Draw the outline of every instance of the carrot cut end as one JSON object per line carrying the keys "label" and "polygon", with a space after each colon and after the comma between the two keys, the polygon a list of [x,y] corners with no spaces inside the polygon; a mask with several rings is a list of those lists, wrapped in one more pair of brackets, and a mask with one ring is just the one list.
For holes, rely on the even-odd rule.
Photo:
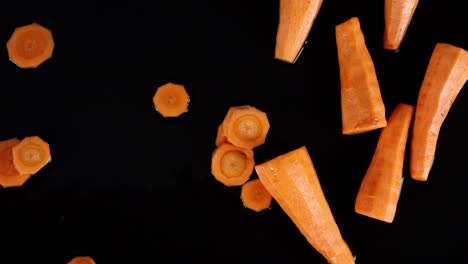
{"label": "carrot cut end", "polygon": [[252,210],[256,212],[260,212],[266,209],[269,209],[271,204],[272,198],[271,194],[267,191],[259,179],[255,179],[247,182],[242,185],[241,194],[241,199],[245,207]]}
{"label": "carrot cut end", "polygon": [[214,178],[226,186],[239,186],[245,183],[250,177],[254,168],[254,156],[252,150],[240,148],[229,143],[224,143],[217,147],[213,153],[212,157],[211,168]]}
{"label": "carrot cut end", "polygon": [[153,103],[157,112],[158,112],[164,117],[177,117],[188,111],[188,107],[190,100],[190,98],[184,86],[182,85],[172,83],[168,83],[158,87],[158,88],[153,97]]}
{"label": "carrot cut end", "polygon": [[24,69],[31,68],[36,68],[52,57],[55,44],[53,38],[51,31],[45,27],[37,23],[34,23],[16,28],[6,45],[9,59],[19,67]]}

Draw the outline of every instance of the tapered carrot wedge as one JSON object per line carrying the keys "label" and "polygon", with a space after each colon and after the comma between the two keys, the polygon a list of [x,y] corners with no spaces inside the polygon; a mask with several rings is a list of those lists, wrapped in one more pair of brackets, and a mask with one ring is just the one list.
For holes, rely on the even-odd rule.
{"label": "tapered carrot wedge", "polygon": [[420,0],[385,0],[385,5],[384,10],[385,19],[384,42],[384,48],[391,50],[397,50],[400,46],[403,39],[407,31],[409,25],[419,1]]}
{"label": "tapered carrot wedge", "polygon": [[438,43],[434,49],[419,92],[415,113],[415,119],[412,136],[410,166],[412,179],[422,181],[426,181],[433,163],[435,154],[436,146],[440,129],[455,99],[464,85],[468,78],[468,52],[461,48],[456,47],[452,45],[443,43]]}
{"label": "tapered carrot wedge", "polygon": [[360,214],[386,222],[392,223],[395,215],[403,178],[402,175],[405,149],[407,141],[408,133],[412,118],[414,107],[406,104],[399,104],[392,113],[388,121],[388,125],[382,131],[373,158],[363,179],[355,202],[355,211]]}
{"label": "tapered carrot wedge", "polygon": [[12,150],[14,146],[18,145],[20,141],[16,138],[10,138],[12,139],[5,140],[0,142],[0,185],[4,187],[4,188],[21,186],[30,178],[31,174],[20,174],[15,167],[13,163],[13,152]]}
{"label": "tapered carrot wedge", "polygon": [[361,133],[380,128],[385,127],[387,123],[385,115],[385,109],[372,59],[367,49],[358,18],[354,17],[341,24],[336,26],[336,38],[338,55],[340,72],[341,90],[342,126],[342,133],[347,135]]}
{"label": "tapered carrot wedge", "polygon": [[312,246],[326,258],[331,263],[342,264],[355,263],[349,248],[343,239],[324,195],[314,167],[312,161],[306,148],[302,147],[279,156],[271,160],[256,166],[255,168],[260,180],[264,186],[298,228]]}
{"label": "tapered carrot wedge", "polygon": [[298,56],[309,33],[322,4],[323,0],[280,0],[279,22],[276,39],[275,58],[291,63],[294,63]]}

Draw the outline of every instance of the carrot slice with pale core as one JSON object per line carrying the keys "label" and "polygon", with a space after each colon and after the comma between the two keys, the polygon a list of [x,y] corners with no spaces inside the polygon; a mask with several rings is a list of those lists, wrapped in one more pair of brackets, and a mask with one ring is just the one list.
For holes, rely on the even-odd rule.
{"label": "carrot slice with pale core", "polygon": [[51,161],[51,156],[50,151],[49,144],[37,136],[33,136],[29,137],[25,137],[20,143],[13,147],[12,151],[13,153],[13,162],[15,167],[20,174],[35,174],[47,164]]}
{"label": "carrot slice with pale core", "polygon": [[8,55],[11,61],[21,68],[35,68],[37,67],[47,60],[52,57],[55,44],[50,30],[36,23],[31,24],[16,28],[10,39],[8,41],[6,46],[7,46]]}
{"label": "carrot slice with pale core", "polygon": [[176,84],[172,83],[167,83],[167,84],[160,86],[155,93],[153,97],[153,101],[156,111],[160,113],[164,117],[177,117],[184,113],[188,111],[188,106],[190,99],[183,85]]}
{"label": "carrot slice with pale core", "polygon": [[240,186],[246,182],[252,174],[254,166],[254,155],[252,150],[240,148],[229,143],[224,143],[216,148],[212,155],[211,171],[215,179],[227,186]]}
{"label": "carrot slice with pale core", "polygon": [[0,142],[0,185],[4,187],[4,188],[21,186],[30,178],[31,174],[20,174],[16,169],[13,163],[13,153],[12,148],[17,145],[20,141],[16,138],[5,140]]}
{"label": "carrot slice with pale core", "polygon": [[245,207],[257,212],[259,212],[269,208],[271,204],[272,198],[271,194],[267,191],[259,179],[255,179],[247,182],[242,185],[241,192],[241,199]]}

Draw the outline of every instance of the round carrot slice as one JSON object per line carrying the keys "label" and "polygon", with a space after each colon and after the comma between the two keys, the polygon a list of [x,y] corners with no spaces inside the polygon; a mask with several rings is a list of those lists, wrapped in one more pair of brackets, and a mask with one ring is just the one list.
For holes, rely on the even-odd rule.
{"label": "round carrot slice", "polygon": [[235,145],[243,148],[252,149],[260,145],[264,144],[270,125],[266,113],[252,106],[238,106],[230,108],[223,123],[223,131],[227,139],[227,141]]}
{"label": "round carrot slice", "polygon": [[252,150],[241,148],[228,143],[224,143],[217,147],[213,153],[211,167],[212,173],[217,180],[227,186],[240,186],[246,182],[252,174],[254,166],[254,155]]}
{"label": "round carrot slice", "polygon": [[12,148],[21,142],[17,138],[14,138],[6,140],[0,142],[0,183],[4,188],[21,186],[30,178],[31,174],[20,174],[16,169],[13,163],[13,159]]}
{"label": "round carrot slice", "polygon": [[245,207],[257,212],[270,208],[272,198],[271,194],[267,191],[259,179],[256,179],[245,183],[242,185],[241,194],[241,199]]}
{"label": "round carrot slice", "polygon": [[7,48],[9,59],[21,68],[35,68],[37,67],[47,60],[52,57],[54,46],[54,41],[50,30],[36,23],[33,23],[28,25],[17,27],[7,43]]}
{"label": "round carrot slice", "polygon": [[172,83],[167,83],[167,84],[160,86],[157,90],[153,98],[153,102],[157,111],[164,117],[177,117],[184,113],[188,111],[188,106],[190,99],[183,85],[180,85]]}
{"label": "round carrot slice", "polygon": [[215,142],[216,144],[216,146],[218,146],[222,144],[227,142],[227,139],[224,133],[223,129],[223,125],[222,124],[218,126],[217,134]]}
{"label": "round carrot slice", "polygon": [[50,162],[51,158],[49,144],[37,136],[33,136],[31,137],[25,137],[20,143],[13,147],[12,151],[13,153],[13,162],[15,167],[20,174],[35,174],[48,163]]}
{"label": "round carrot slice", "polygon": [[91,257],[87,256],[80,256],[72,259],[68,264],[96,264],[96,263]]}

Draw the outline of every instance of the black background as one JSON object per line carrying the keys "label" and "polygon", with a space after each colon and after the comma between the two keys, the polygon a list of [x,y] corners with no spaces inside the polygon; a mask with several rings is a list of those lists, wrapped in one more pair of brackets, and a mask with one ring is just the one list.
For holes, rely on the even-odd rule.
{"label": "black background", "polygon": [[[399,102],[414,104],[435,42],[445,42],[468,49],[467,24],[462,1],[420,1],[399,53],[382,49],[383,25],[383,1],[347,1],[325,0],[311,32],[305,49],[296,64],[291,65],[273,59],[278,18],[278,1],[192,1],[172,3],[142,3],[131,1],[108,4],[71,1],[64,3],[7,3],[0,10],[0,43],[6,43],[15,27],[36,21],[52,30],[56,45],[53,58],[36,70],[22,70],[9,61],[5,48],[0,49],[0,111],[3,123],[0,127],[0,139],[38,135],[50,143],[53,161],[20,188],[0,189],[0,259],[0,263],[64,263],[76,255],[92,255],[98,263],[192,263],[196,261],[246,263],[254,262],[327,263],[311,246],[275,202],[268,211],[257,214],[243,207],[239,198],[240,188],[226,188],[210,175],[210,159],[218,126],[230,106],[248,104],[255,106],[268,114],[271,126],[266,143],[255,150],[255,160],[259,163],[306,144],[312,158],[325,194],[344,238],[357,258],[357,263],[436,263],[463,262],[468,254],[468,209],[466,199],[467,172],[464,152],[468,147],[464,120],[468,102],[466,90],[460,92],[441,129],[435,161],[427,183],[410,180],[407,157],[404,170],[405,180],[394,223],[387,224],[354,213],[354,200],[378,139],[379,131],[352,136],[341,135],[340,83],[334,32],[334,26],[354,16],[359,17],[367,45],[374,62],[388,116]],[[159,116],[154,110],[151,98],[158,86],[169,81],[184,84],[192,99],[189,112],[177,119],[168,120]]]}

